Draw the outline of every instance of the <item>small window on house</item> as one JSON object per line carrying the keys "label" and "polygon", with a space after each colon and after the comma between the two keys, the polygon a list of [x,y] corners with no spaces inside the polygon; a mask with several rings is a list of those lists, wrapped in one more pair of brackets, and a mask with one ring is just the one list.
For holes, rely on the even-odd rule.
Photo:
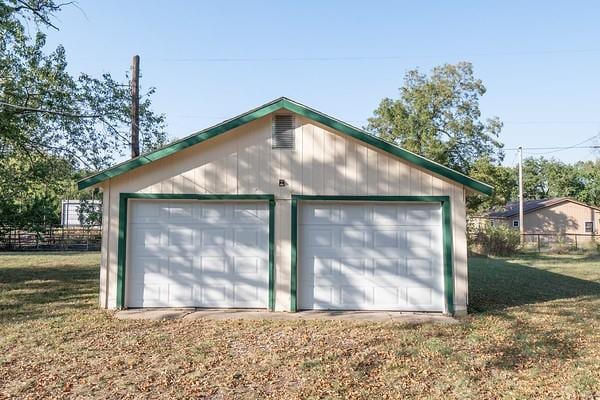
{"label": "small window on house", "polygon": [[513,220],[512,225],[514,227],[519,227],[519,220]]}
{"label": "small window on house", "polygon": [[585,233],[593,233],[593,222],[591,221],[587,222],[585,222]]}
{"label": "small window on house", "polygon": [[275,115],[273,120],[272,141],[272,149],[294,149],[294,117],[291,115],[286,115],[282,114],[280,115]]}

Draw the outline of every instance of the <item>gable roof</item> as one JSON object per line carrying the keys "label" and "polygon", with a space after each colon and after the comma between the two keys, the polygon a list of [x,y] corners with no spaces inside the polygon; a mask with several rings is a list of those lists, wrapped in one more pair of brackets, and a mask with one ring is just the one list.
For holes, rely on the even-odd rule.
{"label": "gable roof", "polygon": [[[544,208],[546,208],[566,202],[570,202],[599,210],[600,208],[586,204],[570,198],[564,197],[558,198],[528,200],[524,201],[523,209],[524,215]],[[487,216],[491,218],[507,218],[515,216],[519,213],[519,201],[508,202],[501,210],[488,212]]]}
{"label": "gable roof", "polygon": [[116,165],[79,181],[77,186],[80,190],[97,184],[157,160],[164,158],[184,149],[207,140],[272,113],[283,109],[305,117],[393,155],[429,171],[447,178],[475,191],[488,195],[493,194],[493,187],[454,170],[378,138],[365,131],[287,98],[281,97],[238,116],[198,132],[164,147]]}

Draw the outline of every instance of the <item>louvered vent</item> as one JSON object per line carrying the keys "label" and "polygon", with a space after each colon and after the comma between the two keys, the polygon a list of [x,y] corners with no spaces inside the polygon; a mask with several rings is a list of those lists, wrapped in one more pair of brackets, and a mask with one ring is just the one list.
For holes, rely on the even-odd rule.
{"label": "louvered vent", "polygon": [[294,149],[294,117],[291,115],[275,115],[273,122],[272,148],[283,149]]}

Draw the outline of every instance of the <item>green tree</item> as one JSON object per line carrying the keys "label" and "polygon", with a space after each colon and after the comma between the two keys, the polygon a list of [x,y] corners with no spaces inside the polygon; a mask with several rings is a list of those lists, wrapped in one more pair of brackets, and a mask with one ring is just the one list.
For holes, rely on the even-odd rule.
{"label": "green tree", "polygon": [[470,172],[470,176],[476,179],[486,182],[494,187],[494,192],[492,196],[486,196],[477,194],[473,194],[467,197],[467,208],[470,213],[478,214],[493,208],[498,208],[503,206],[514,198],[514,194],[518,187],[518,182],[517,171],[513,168],[507,167],[493,163],[486,157],[482,157],[474,162]]}
{"label": "green tree", "polygon": [[[130,123],[130,97],[127,81],[117,80],[107,73],[97,78],[84,74],[75,77],[68,74],[65,49],[61,46],[46,52],[46,34],[42,29],[54,29],[50,19],[62,7],[51,0],[0,0],[0,148],[4,153],[17,152],[32,154],[60,156],[80,165],[95,169],[105,167],[129,151],[128,127]],[[143,97],[140,110],[141,147],[148,150],[165,142],[165,117],[152,112],[150,96],[155,92],[151,87]],[[38,28],[30,36],[31,24]]]}
{"label": "green tree", "polygon": [[[58,202],[61,197],[73,196],[73,179],[82,168],[89,171],[106,167],[129,152],[130,97],[127,75],[118,80],[107,73],[97,78],[84,73],[74,77],[68,73],[66,52],[62,46],[47,50],[46,42],[47,32],[56,29],[53,17],[64,6],[52,0],[0,0],[0,218],[0,222],[21,218],[20,225],[54,221],[58,218]],[[165,143],[165,116],[152,111],[151,98],[156,89],[150,88],[143,94],[140,106],[140,142],[143,153]]]}
{"label": "green tree", "polygon": [[538,159],[529,157],[523,160],[523,194],[526,199],[543,199],[549,196],[548,182],[544,167],[546,163],[542,159]]}
{"label": "green tree", "polygon": [[581,185],[581,189],[577,195],[577,199],[583,202],[594,205],[600,206],[600,160],[594,161],[582,161],[575,164],[576,171]]}
{"label": "green tree", "polygon": [[499,163],[503,158],[502,145],[497,138],[503,125],[497,117],[482,121],[479,100],[487,91],[481,80],[475,78],[472,63],[461,62],[455,65],[447,64],[433,68],[429,77],[418,70],[407,71],[399,99],[384,98],[368,122],[366,129],[384,139],[463,173],[469,173],[477,159],[485,157],[492,163]]}
{"label": "green tree", "polygon": [[0,225],[7,225],[30,230],[40,230],[45,226],[59,224],[59,218],[60,202],[65,194],[73,185],[74,167],[67,161],[58,157],[15,154],[8,156],[3,156],[0,163],[0,215]]}
{"label": "green tree", "polygon": [[581,178],[581,169],[576,165],[567,164],[555,159],[547,159],[543,157],[535,158],[529,157],[524,160],[523,165],[523,177],[524,197],[527,199],[540,199],[556,197],[567,197],[578,198],[584,189],[584,182]]}

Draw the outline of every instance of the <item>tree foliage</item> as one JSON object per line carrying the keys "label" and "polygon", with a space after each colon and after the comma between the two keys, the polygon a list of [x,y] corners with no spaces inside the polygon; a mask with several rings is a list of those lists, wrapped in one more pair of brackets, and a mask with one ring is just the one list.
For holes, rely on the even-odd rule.
{"label": "tree foliage", "polygon": [[[600,161],[592,161],[578,162],[574,164],[567,164],[558,160],[541,158],[525,158],[523,165],[524,196],[528,199],[540,199],[556,197],[570,197],[589,204],[600,206]],[[515,198],[518,193],[518,187],[514,187],[513,192]]]}
{"label": "tree foliage", "polygon": [[73,166],[67,161],[58,157],[14,154],[2,157],[0,164],[0,208],[1,223],[3,224],[31,230],[39,230],[48,225],[57,225],[59,221],[61,200],[66,196],[73,195],[76,191],[74,186],[73,177],[75,173]]}
{"label": "tree foliage", "polygon": [[[569,197],[591,205],[600,206],[600,160],[592,161],[582,161],[572,164],[568,164],[553,158],[549,159],[542,157],[529,157],[524,159],[523,166],[523,190],[525,199],[542,199],[560,197]],[[500,208],[509,201],[518,200],[518,166],[510,167],[494,165],[484,158],[475,162],[471,173],[472,177],[488,182],[496,188],[493,196],[489,197],[474,195],[467,198],[467,205],[470,213],[480,213],[493,208]]]}
{"label": "tree foliage", "polygon": [[[41,28],[49,27],[51,13],[58,11],[61,6],[49,0],[1,0],[0,6],[0,146],[4,152],[21,152],[40,155],[49,154],[62,157],[86,167],[96,169],[105,167],[114,162],[115,158],[127,154],[129,142],[128,132],[130,121],[130,96],[127,82],[118,81],[108,73],[96,78],[83,74],[75,77],[68,74],[65,49],[61,46],[46,52],[46,33],[38,28],[32,36],[27,35],[32,22]],[[165,142],[165,117],[152,112],[150,98],[154,91],[152,87],[145,95],[140,107],[140,126],[142,147],[148,149]]]}
{"label": "tree foliage", "polygon": [[[94,170],[106,167],[129,152],[130,94],[127,75],[118,80],[109,74],[94,77],[84,73],[74,77],[67,70],[67,59],[65,50],[61,45],[52,50],[46,47],[47,30],[57,29],[52,18],[64,6],[52,0],[0,0],[0,168],[2,175],[0,182],[0,222],[13,219],[18,215],[32,223],[57,220],[57,198],[64,197],[72,186],[73,176],[83,169]],[[150,98],[156,89],[150,87],[142,97],[140,108],[140,143],[143,153],[165,143],[165,116],[152,111]],[[47,213],[53,206],[54,213]]]}
{"label": "tree foliage", "polygon": [[478,194],[473,194],[467,197],[467,207],[470,212],[475,213],[480,213],[493,208],[501,207],[514,198],[514,190],[518,183],[518,178],[515,170],[492,162],[487,156],[474,161],[470,172],[470,176],[478,180],[486,182],[494,187],[494,192],[491,196],[487,196]]}
{"label": "tree foliage", "polygon": [[472,64],[467,62],[461,62],[455,65],[447,64],[434,68],[429,77],[418,70],[407,71],[399,99],[384,98],[368,122],[367,129],[382,138],[395,143],[406,149],[464,173],[469,173],[477,159],[485,157],[492,163],[497,163],[503,159],[502,145],[497,138],[503,125],[497,117],[482,122],[478,99],[485,94],[486,89],[482,82],[474,76]]}

